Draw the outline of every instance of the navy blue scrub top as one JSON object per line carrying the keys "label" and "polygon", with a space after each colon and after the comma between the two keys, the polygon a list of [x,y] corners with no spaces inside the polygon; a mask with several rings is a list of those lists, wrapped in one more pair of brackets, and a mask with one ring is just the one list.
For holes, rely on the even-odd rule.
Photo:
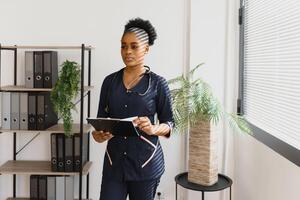
{"label": "navy blue scrub top", "polygon": [[[125,118],[139,116],[147,116],[154,125],[154,117],[157,113],[158,122],[168,124],[172,129],[174,123],[172,109],[170,92],[166,80],[162,77],[150,71],[144,75],[138,83],[128,92],[123,82],[123,69],[111,74],[104,79],[101,90],[98,113],[96,117]],[[162,150],[158,136],[152,136],[148,135],[139,129],[140,137],[124,137],[116,136],[109,140],[107,146],[104,160],[103,171],[103,178],[107,178],[122,181],[135,181],[148,180],[160,178],[164,171],[164,159]]]}

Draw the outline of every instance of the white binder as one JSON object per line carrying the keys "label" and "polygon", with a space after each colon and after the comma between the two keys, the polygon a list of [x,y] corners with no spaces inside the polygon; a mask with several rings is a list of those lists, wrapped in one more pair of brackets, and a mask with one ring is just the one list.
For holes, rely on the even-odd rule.
{"label": "white binder", "polygon": [[2,92],[2,114],[1,118],[2,124],[1,123],[2,129],[9,129],[11,128],[10,124],[11,118],[10,114],[11,112],[11,93],[9,92]]}
{"label": "white binder", "polygon": [[33,53],[34,55],[33,51],[26,51],[25,54],[25,87],[28,88],[34,88],[34,81],[33,77],[34,71],[34,58]]}
{"label": "white binder", "polygon": [[20,130],[28,130],[28,93],[20,93]]}
{"label": "white binder", "polygon": [[65,179],[65,199],[68,200],[68,199],[73,200],[74,198],[74,176],[66,176]]}
{"label": "white binder", "polygon": [[20,94],[16,92],[12,92],[11,95],[11,129],[15,130],[19,130],[20,126],[19,120],[20,116]]}
{"label": "white binder", "polygon": [[47,176],[47,200],[56,200],[56,196],[55,198],[56,192],[56,188],[55,181],[56,177],[52,176]]}
{"label": "white binder", "polygon": [[65,200],[65,177],[63,176],[57,176],[56,179],[56,200]]}

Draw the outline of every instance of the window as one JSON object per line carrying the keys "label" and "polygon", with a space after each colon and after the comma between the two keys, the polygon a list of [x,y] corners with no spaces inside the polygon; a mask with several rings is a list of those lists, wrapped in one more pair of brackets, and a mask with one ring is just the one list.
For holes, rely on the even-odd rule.
{"label": "window", "polygon": [[254,136],[261,141],[296,164],[300,166],[300,11],[300,0],[245,0],[241,1],[240,18],[240,97],[241,106],[240,110],[252,127],[254,131]]}

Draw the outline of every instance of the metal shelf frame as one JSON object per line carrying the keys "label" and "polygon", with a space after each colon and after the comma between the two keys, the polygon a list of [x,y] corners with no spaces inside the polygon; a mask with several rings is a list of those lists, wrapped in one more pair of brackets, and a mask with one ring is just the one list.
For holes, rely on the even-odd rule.
{"label": "metal shelf frame", "polygon": [[[49,50],[81,50],[81,76],[80,104],[80,152],[81,156],[80,161],[79,182],[79,197],[78,195],[79,200],[82,200],[82,178],[83,174],[82,159],[83,150],[82,145],[82,137],[84,133],[84,100],[87,95],[87,117],[90,117],[90,111],[91,91],[88,89],[87,94],[83,94],[85,93],[84,89],[85,89],[84,83],[85,61],[85,57],[86,57],[85,53],[87,50],[88,56],[87,55],[88,63],[88,71],[87,69],[88,77],[88,87],[92,86],[91,85],[91,50],[94,49],[92,46],[86,46],[85,44],[81,44],[81,46],[16,46],[18,45],[10,46],[2,46],[0,43],[0,86],[1,84],[1,67],[2,59],[1,55],[3,50],[13,51],[14,57],[14,71],[13,69],[14,79],[13,78],[14,85],[12,86],[17,86],[17,53],[18,49],[26,49]],[[13,160],[16,161],[18,153],[26,147],[22,147],[18,152],[16,146],[17,140],[16,136],[17,132],[13,132]],[[16,174],[13,174],[13,199],[16,199]],[[89,174],[87,174],[86,183],[86,190],[85,199],[89,199]],[[88,162],[90,158],[90,136],[89,134],[88,147]],[[33,137],[27,145],[40,134],[33,136]],[[39,131],[42,132],[44,131]]]}

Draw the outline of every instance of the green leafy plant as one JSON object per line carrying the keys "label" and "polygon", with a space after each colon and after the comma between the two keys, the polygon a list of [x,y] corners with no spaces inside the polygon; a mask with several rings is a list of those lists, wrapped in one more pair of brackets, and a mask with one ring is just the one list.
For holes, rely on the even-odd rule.
{"label": "green leafy plant", "polygon": [[224,111],[221,105],[217,99],[213,96],[212,91],[209,85],[204,81],[200,78],[194,79],[194,72],[204,63],[200,63],[185,76],[182,75],[168,81],[171,91],[172,102],[175,124],[176,129],[181,132],[187,129],[189,125],[193,126],[197,121],[212,121],[216,125],[220,120],[223,116],[228,121],[231,127],[242,132],[251,133],[250,129],[247,122],[245,121],[243,117],[233,113],[228,113]]}
{"label": "green leafy plant", "polygon": [[80,65],[75,62],[66,60],[61,66],[61,71],[60,69],[59,77],[51,93],[51,100],[53,104],[55,112],[57,113],[59,117],[63,119],[63,123],[65,135],[69,136],[71,135],[73,119],[72,118],[71,110],[76,108],[73,102],[74,98],[78,95],[79,91],[80,75]]}

